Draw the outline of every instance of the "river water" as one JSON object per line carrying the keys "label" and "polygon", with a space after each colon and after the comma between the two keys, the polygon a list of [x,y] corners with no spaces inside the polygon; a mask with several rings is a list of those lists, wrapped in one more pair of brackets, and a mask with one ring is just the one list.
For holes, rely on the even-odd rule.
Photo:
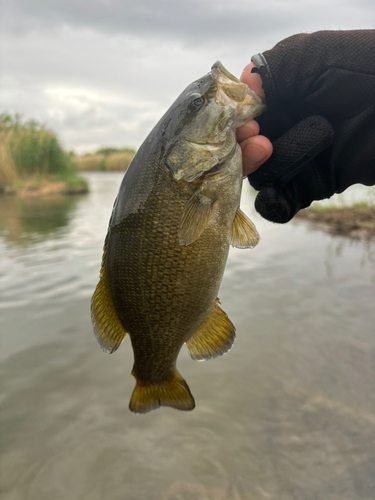
{"label": "river water", "polygon": [[229,355],[200,364],[191,360],[183,347],[177,365],[195,397],[196,410],[184,413],[165,407],[140,417],[129,412],[128,404],[135,383],[131,373],[133,358],[129,339],[111,356],[102,352],[92,332],[89,310],[90,297],[96,285],[107,224],[122,175],[118,173],[88,173],[91,193],[81,197],[46,199],[0,198],[0,364],[2,385],[1,394],[0,496],[2,500],[302,500],[375,499],[375,243],[334,237],[301,222],[278,226],[263,220],[252,211],[254,192],[245,183],[242,207],[254,220],[263,239],[254,250],[231,250],[220,294],[222,306],[237,327],[237,339]]}

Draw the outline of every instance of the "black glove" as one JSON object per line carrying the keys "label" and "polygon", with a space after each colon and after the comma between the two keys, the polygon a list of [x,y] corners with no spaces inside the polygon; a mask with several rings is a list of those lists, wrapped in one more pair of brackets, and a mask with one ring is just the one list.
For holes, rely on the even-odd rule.
{"label": "black glove", "polygon": [[256,210],[266,219],[282,223],[287,222],[302,208],[309,206],[313,200],[328,198],[335,193],[340,193],[353,184],[375,185],[375,30],[359,30],[355,31],[324,31],[311,34],[295,35],[277,44],[273,49],[252,58],[262,79],[268,106],[267,111],[259,118],[260,132],[273,142],[274,151],[270,159],[248,177],[252,186],[259,191],[255,203]]}

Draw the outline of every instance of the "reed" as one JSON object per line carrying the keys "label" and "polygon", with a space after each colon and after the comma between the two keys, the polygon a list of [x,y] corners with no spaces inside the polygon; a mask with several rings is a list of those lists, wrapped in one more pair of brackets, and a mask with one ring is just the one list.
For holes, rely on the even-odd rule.
{"label": "reed", "polygon": [[114,153],[108,156],[105,162],[105,170],[110,171],[126,171],[130,163],[134,156],[134,153],[124,152]]}
{"label": "reed", "polygon": [[128,167],[135,154],[135,150],[128,148],[115,148],[107,147],[99,149],[95,154],[87,154],[83,156],[74,156],[73,160],[79,171],[125,171]]}
{"label": "reed", "polygon": [[78,171],[101,171],[105,170],[105,163],[106,157],[102,154],[92,154],[94,155],[76,156],[72,158],[77,167]]}
{"label": "reed", "polygon": [[10,150],[9,144],[11,135],[5,131],[1,130],[0,133],[0,186],[12,185],[15,181],[17,176],[16,169]]}
{"label": "reed", "polygon": [[12,116],[4,112],[0,117],[0,188],[15,186],[31,179],[38,180],[57,180],[66,182],[72,185],[76,182],[78,186],[82,187],[85,181],[78,177],[76,165],[69,154],[63,150],[55,134],[43,125],[33,120],[23,122],[19,115]]}

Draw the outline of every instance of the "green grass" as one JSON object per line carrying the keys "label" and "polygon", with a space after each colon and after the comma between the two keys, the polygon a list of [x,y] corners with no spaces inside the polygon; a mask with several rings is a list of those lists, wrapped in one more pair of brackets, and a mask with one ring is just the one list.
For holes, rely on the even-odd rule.
{"label": "green grass", "polygon": [[74,184],[78,184],[87,190],[87,182],[78,176],[77,168],[70,154],[64,151],[55,133],[33,120],[23,122],[19,115],[13,116],[4,112],[0,117],[0,187],[12,186],[17,189],[25,182],[31,180],[33,184],[40,184],[45,180],[57,180],[65,182],[67,186]]}
{"label": "green grass", "polygon": [[374,206],[373,204],[367,201],[360,201],[350,204],[342,205],[338,205],[334,204],[330,205],[329,204],[325,205],[314,204],[312,207],[313,210],[317,212],[321,212],[338,211],[343,209],[352,208],[368,208]]}
{"label": "green grass", "polygon": [[368,208],[374,205],[368,201],[359,201],[361,202],[356,202],[351,205],[351,207],[359,207]]}
{"label": "green grass", "polygon": [[134,149],[130,148],[119,148],[109,147],[105,147],[100,149],[94,154],[102,154],[106,156],[116,153],[128,153],[133,155],[134,156],[136,152]]}
{"label": "green grass", "polygon": [[315,204],[311,207],[314,211],[322,213],[326,212],[337,211],[350,208],[371,208],[375,206],[373,202],[371,202],[363,200],[364,201],[355,202],[351,204],[341,205],[334,205],[336,204],[328,205],[323,205]]}
{"label": "green grass", "polygon": [[359,201],[349,202],[345,193],[343,193],[336,195],[333,200],[317,201],[312,204],[311,209],[317,212],[324,212],[333,211],[350,208],[375,208],[375,186],[364,186],[364,190]]}
{"label": "green grass", "polygon": [[80,176],[74,175],[75,176],[66,177],[64,180],[67,191],[72,192],[83,192],[87,191],[87,182],[84,178]]}

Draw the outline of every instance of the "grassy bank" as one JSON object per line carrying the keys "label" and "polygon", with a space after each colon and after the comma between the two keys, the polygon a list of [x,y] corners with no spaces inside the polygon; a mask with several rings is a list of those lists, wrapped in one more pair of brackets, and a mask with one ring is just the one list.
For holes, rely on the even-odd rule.
{"label": "grassy bank", "polygon": [[57,192],[70,194],[87,192],[87,181],[78,175],[77,168],[70,155],[63,150],[55,134],[44,126],[32,120],[23,122],[18,115],[14,117],[3,112],[0,116],[0,192],[11,194],[21,193],[26,196],[29,192],[35,195],[39,194],[53,194]]}
{"label": "grassy bank", "polygon": [[128,148],[100,148],[95,154],[88,154],[81,156],[75,156],[72,158],[79,171],[125,171],[128,167],[135,154],[135,150]]}
{"label": "grassy bank", "polygon": [[364,201],[355,203],[350,206],[324,206],[314,205],[297,213],[296,218],[306,220],[312,224],[325,230],[333,234],[355,238],[359,238],[363,237],[369,239],[375,238],[375,204]]}

